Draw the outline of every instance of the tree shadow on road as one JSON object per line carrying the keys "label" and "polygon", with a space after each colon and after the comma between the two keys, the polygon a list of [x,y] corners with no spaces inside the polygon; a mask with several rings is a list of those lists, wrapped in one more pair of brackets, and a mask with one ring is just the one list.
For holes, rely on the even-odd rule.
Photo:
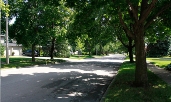
{"label": "tree shadow on road", "polygon": [[[112,80],[117,73],[118,68],[119,68],[121,63],[117,62],[98,62],[94,61],[96,62],[66,62],[64,63],[51,65],[41,66],[30,68],[31,67],[20,69],[15,69],[16,73],[13,73],[2,76],[1,81],[2,79],[2,88],[6,86],[4,85],[8,85],[11,87],[16,88],[14,87],[18,88],[19,86],[11,85],[8,84],[10,83],[14,83],[6,81],[15,78],[13,79],[19,80],[21,85],[20,86],[20,87],[24,89],[19,89],[14,92],[10,92],[9,87],[4,88],[3,91],[8,90],[8,94],[9,93],[12,93],[17,95],[21,94],[19,90],[26,90],[27,95],[29,96],[23,96],[26,98],[22,98],[22,94],[21,96],[13,96],[16,101],[18,97],[21,101],[25,101],[31,98],[32,98],[33,101],[41,100],[52,101],[58,101],[69,102],[67,101],[74,102],[88,102],[86,101],[93,102],[98,102],[101,98]],[[41,89],[40,94],[34,94],[34,92],[39,89]],[[42,79],[38,76],[47,76],[46,78]],[[27,86],[27,88],[31,87],[32,92],[29,91],[29,89],[25,89]],[[45,97],[43,98],[35,98],[35,96],[40,97]],[[17,71],[21,72],[19,75]],[[9,98],[11,95],[9,94]],[[5,97],[4,95],[2,98]],[[22,70],[23,72],[20,71]],[[44,96],[39,96],[42,95]]]}

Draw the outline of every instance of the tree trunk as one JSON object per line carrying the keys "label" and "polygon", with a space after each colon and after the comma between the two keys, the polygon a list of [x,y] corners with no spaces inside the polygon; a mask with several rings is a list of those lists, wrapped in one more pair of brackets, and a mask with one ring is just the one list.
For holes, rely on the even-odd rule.
{"label": "tree trunk", "polygon": [[128,51],[129,55],[130,63],[133,63],[134,62],[133,57],[133,47],[131,46],[129,46]]}
{"label": "tree trunk", "polygon": [[134,45],[132,45],[133,40],[131,38],[127,38],[129,39],[128,51],[129,55],[130,63],[133,63],[134,62],[133,57],[133,51]]}
{"label": "tree trunk", "polygon": [[142,27],[138,27],[138,29],[136,31],[135,45],[136,55],[136,61],[135,76],[135,80],[134,85],[138,87],[147,87],[148,85],[148,80],[147,71],[146,56],[145,48],[144,35],[144,29]]}
{"label": "tree trunk", "polygon": [[103,52],[102,49],[103,51],[102,46],[100,43],[100,55],[103,55]]}
{"label": "tree trunk", "polygon": [[50,58],[53,59],[53,55],[55,42],[55,38],[53,38],[51,44],[50,54]]}
{"label": "tree trunk", "polygon": [[32,62],[35,62],[35,44],[32,44]]}
{"label": "tree trunk", "polygon": [[89,48],[89,52],[88,50],[89,54],[89,56],[91,56],[91,52]]}

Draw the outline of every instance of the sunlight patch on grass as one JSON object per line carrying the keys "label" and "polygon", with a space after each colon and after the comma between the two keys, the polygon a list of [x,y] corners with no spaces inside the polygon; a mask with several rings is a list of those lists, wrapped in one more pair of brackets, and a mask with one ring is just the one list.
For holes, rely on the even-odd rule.
{"label": "sunlight patch on grass", "polygon": [[169,57],[162,57],[160,58],[147,58],[147,61],[151,62],[153,64],[162,68],[165,68],[167,65],[171,63],[171,58]]}
{"label": "sunlight patch on grass", "polygon": [[6,58],[1,58],[1,69],[8,68],[18,68],[28,66],[38,65],[51,63],[58,62],[64,62],[64,60],[59,59],[55,59],[52,61],[53,60],[39,59],[35,59],[35,63],[34,61],[33,63],[31,58],[19,57],[10,57],[9,63],[10,62],[9,64],[6,64]]}

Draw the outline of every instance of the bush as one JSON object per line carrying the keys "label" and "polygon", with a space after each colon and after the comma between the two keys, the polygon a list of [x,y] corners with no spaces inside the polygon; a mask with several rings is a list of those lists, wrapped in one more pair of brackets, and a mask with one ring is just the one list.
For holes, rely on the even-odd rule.
{"label": "bush", "polygon": [[14,56],[15,52],[12,52],[12,56]]}
{"label": "bush", "polygon": [[4,56],[5,47],[1,44],[0,45],[0,56]]}
{"label": "bush", "polygon": [[150,57],[159,57],[168,55],[170,43],[168,40],[164,40],[166,41],[157,41],[157,43],[150,43],[147,47],[147,56]]}
{"label": "bush", "polygon": [[171,62],[170,64],[166,66],[166,70],[170,70],[171,72]]}
{"label": "bush", "polygon": [[171,48],[168,53],[169,56],[171,56]]}

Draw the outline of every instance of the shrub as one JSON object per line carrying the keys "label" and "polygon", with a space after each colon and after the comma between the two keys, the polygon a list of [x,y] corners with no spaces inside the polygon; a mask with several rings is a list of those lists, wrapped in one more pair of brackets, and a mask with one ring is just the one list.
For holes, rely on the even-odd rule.
{"label": "shrub", "polygon": [[166,66],[166,70],[170,70],[171,72],[171,62],[170,64]]}
{"label": "shrub", "polygon": [[147,56],[150,57],[159,57],[168,55],[170,43],[168,40],[164,40],[166,41],[157,41],[157,43],[150,43],[147,47]]}
{"label": "shrub", "polygon": [[15,52],[12,52],[12,56],[14,56]]}
{"label": "shrub", "polygon": [[5,47],[1,44],[0,45],[0,56],[4,56]]}

